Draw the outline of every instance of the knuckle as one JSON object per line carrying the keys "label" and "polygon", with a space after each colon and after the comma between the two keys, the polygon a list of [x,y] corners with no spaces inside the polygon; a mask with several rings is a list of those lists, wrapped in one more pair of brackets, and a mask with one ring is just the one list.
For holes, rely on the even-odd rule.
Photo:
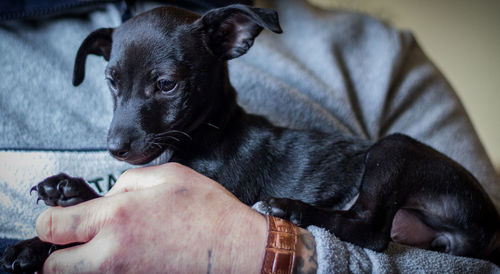
{"label": "knuckle", "polygon": [[174,187],[180,183],[180,182],[185,181],[187,168],[184,166],[180,164],[176,163],[169,163],[162,165],[157,171],[156,176],[156,180],[161,181],[159,182],[166,183],[170,187]]}
{"label": "knuckle", "polygon": [[132,168],[133,169],[128,169],[121,174],[119,178],[120,179],[128,179],[135,176],[136,172],[137,172],[136,169]]}
{"label": "knuckle", "polygon": [[189,168],[181,164],[177,163],[168,163],[164,165],[162,171],[163,169],[164,174],[166,177],[175,178],[179,180],[184,179],[188,176],[192,175],[193,173],[192,169]]}
{"label": "knuckle", "polygon": [[174,174],[176,174],[180,172],[185,172],[189,170],[189,168],[185,166],[178,163],[173,163],[167,163],[164,165],[165,171],[170,172]]}
{"label": "knuckle", "polygon": [[176,169],[181,169],[185,167],[185,166],[175,162],[169,162],[164,165],[164,166],[169,169],[175,170]]}
{"label": "knuckle", "polygon": [[128,169],[120,175],[117,181],[113,187],[114,191],[122,192],[126,192],[134,188],[134,185],[137,180],[137,177],[141,177],[138,173],[137,169]]}
{"label": "knuckle", "polygon": [[43,273],[59,273],[62,271],[58,271],[59,269],[59,265],[57,262],[57,251],[53,253],[46,259],[46,260],[43,266]]}
{"label": "knuckle", "polygon": [[162,169],[165,174],[166,175],[173,176],[177,176],[182,172],[186,170],[186,167],[178,163],[168,163],[164,165],[163,165]]}

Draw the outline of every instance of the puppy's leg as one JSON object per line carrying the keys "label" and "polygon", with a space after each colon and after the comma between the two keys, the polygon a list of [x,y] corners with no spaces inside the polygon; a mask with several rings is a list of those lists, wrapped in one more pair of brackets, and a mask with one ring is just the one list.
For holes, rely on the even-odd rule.
{"label": "puppy's leg", "polygon": [[[81,178],[74,178],[62,173],[48,178],[33,187],[31,191],[37,191],[38,195],[37,203],[40,199],[50,206],[62,206],[64,207],[74,205],[100,196]],[[13,246],[8,247],[0,258],[0,266],[5,271],[17,273],[28,272],[33,272],[41,269],[45,261],[52,251],[70,246],[75,244],[60,246],[55,245],[41,241],[37,236],[33,238],[19,242]]]}
{"label": "puppy's leg", "polygon": [[394,135],[385,138],[373,145],[366,154],[364,164],[364,170],[357,200],[349,210],[345,211],[333,210],[326,208],[319,208],[296,201],[284,199],[270,200],[271,212],[278,213],[287,217],[292,217],[293,221],[303,226],[316,225],[328,229],[341,239],[368,248],[379,251],[385,249],[390,239],[390,232],[392,221],[397,211],[404,203],[409,193],[420,185],[420,181],[411,177],[407,172],[407,167],[416,156],[412,153],[408,152],[413,145],[403,135]]}
{"label": "puppy's leg", "polygon": [[377,218],[385,218],[385,216],[377,216],[375,212],[365,209],[369,207],[374,207],[377,205],[361,205],[357,203],[357,207],[348,211],[334,210],[326,208],[321,208],[310,205],[297,200],[293,200],[284,198],[271,198],[266,201],[260,203],[259,208],[268,208],[264,211],[257,209],[260,213],[265,213],[288,220],[301,227],[306,227],[310,225],[315,225],[329,230],[342,240],[347,241],[372,250],[381,251],[385,249],[389,241],[390,222],[376,222]]}

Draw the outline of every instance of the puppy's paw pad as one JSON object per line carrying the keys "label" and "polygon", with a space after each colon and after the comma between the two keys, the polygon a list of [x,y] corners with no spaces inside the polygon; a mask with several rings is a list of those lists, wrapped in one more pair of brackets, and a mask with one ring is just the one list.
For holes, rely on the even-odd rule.
{"label": "puppy's paw pad", "polygon": [[42,200],[49,206],[71,206],[99,196],[82,178],[74,178],[62,173],[57,175],[47,178],[32,188],[31,191],[37,191],[38,195],[37,201]]}

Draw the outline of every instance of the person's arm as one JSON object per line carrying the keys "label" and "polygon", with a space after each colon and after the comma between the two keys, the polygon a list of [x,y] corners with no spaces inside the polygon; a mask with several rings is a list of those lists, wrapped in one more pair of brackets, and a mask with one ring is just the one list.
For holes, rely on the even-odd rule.
{"label": "person's arm", "polygon": [[[266,242],[266,221],[264,217],[239,201],[230,193],[216,182],[186,167],[174,163],[161,166],[142,168],[131,170],[122,175],[113,189],[106,197],[95,199],[72,207],[62,208],[50,208],[41,214],[37,222],[37,232],[42,240],[62,244],[73,242],[83,242],[84,244],[56,251],[46,261],[43,271],[47,273],[58,272],[129,272],[137,273],[160,272],[219,273],[260,273]],[[296,247],[296,273],[314,273],[316,268],[316,257],[314,240],[310,232],[297,227],[298,241]]]}

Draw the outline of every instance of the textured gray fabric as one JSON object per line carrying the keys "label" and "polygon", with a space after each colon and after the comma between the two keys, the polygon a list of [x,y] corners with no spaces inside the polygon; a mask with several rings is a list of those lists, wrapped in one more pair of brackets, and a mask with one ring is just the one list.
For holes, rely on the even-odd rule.
{"label": "textured gray fabric", "polygon": [[382,253],[367,249],[361,248],[355,245],[340,240],[325,230],[311,225],[308,229],[313,235],[316,241],[318,261],[318,274],[349,273],[500,273],[500,268],[491,263],[481,260],[463,257],[453,256],[448,254],[424,250],[401,245],[394,243],[390,243],[386,251]]}
{"label": "textured gray fabric", "polygon": [[[500,203],[498,178],[460,102],[448,83],[424,55],[410,33],[398,31],[368,16],[345,12],[324,12],[309,6],[302,0],[260,2],[279,11],[284,34],[279,35],[263,32],[258,38],[249,53],[229,63],[231,81],[239,93],[239,101],[250,112],[264,114],[277,124],[299,128],[320,129],[326,131],[341,131],[373,140],[394,132],[406,133],[442,151],[468,168],[482,183],[498,207]],[[112,102],[104,80],[104,59],[92,56],[87,59],[86,79],[80,87],[75,88],[70,85],[74,56],[81,42],[94,28],[118,26],[120,17],[113,5],[82,18],[65,18],[44,22],[9,22],[0,24],[0,150],[0,207],[1,217],[0,236],[15,237],[32,234],[36,216],[44,206],[34,204],[35,198],[29,196],[29,186],[44,176],[61,171],[80,176],[104,178],[110,174],[115,176],[128,166],[112,159],[101,149],[105,149],[106,133],[111,117]],[[430,264],[441,260],[437,254],[410,248],[398,249],[390,248],[386,253],[376,253],[363,250],[342,242],[325,232],[312,231],[316,236],[320,267],[327,272],[333,268],[359,272],[421,271],[410,267],[425,262]],[[439,264],[426,270],[441,272],[441,267],[446,270],[460,272],[465,264],[474,260],[474,270],[494,270],[490,264],[475,260],[455,257],[446,264]]]}

